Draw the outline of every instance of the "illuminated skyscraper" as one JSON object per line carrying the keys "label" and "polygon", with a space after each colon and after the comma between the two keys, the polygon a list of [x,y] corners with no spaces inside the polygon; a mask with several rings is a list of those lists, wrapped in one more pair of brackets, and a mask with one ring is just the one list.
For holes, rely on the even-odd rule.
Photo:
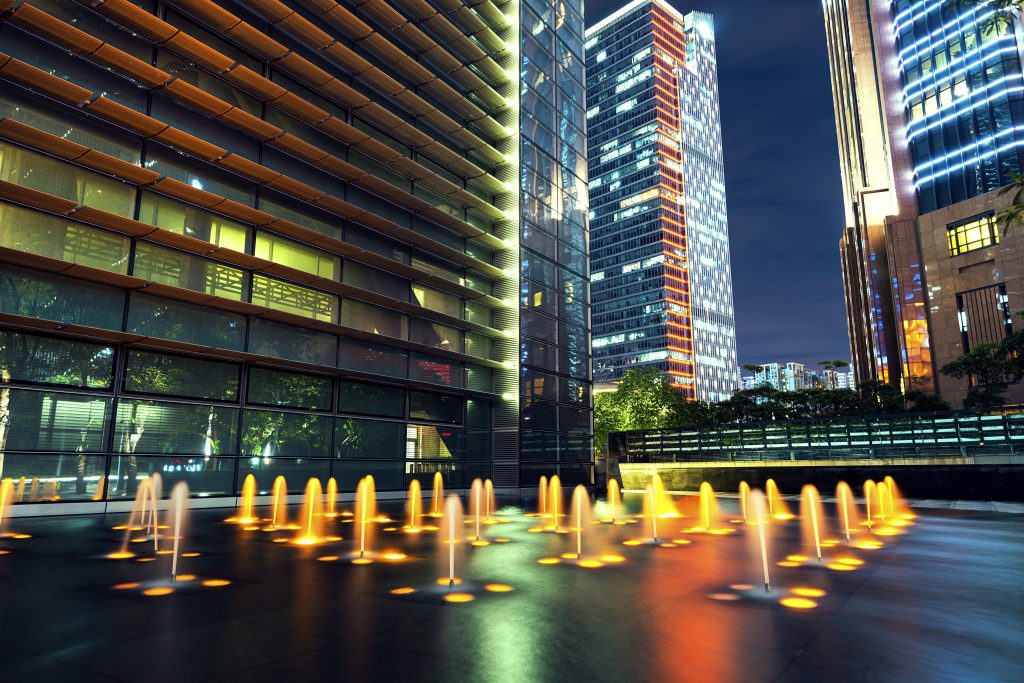
{"label": "illuminated skyscraper", "polygon": [[1013,327],[1006,310],[1020,309],[1020,268],[1016,244],[1002,244],[991,217],[1005,202],[996,192],[1024,167],[1024,96],[1019,19],[992,23],[994,10],[989,2],[973,8],[957,0],[824,0],[824,10],[847,219],[840,245],[853,365],[858,383],[874,379],[899,385],[935,388],[954,403],[962,399],[967,386],[936,375],[937,370],[976,344],[1000,339]]}
{"label": "illuminated skyscraper", "polygon": [[729,397],[739,386],[715,51],[712,17],[695,11],[684,16],[663,0],[636,0],[587,29],[588,108],[593,316],[595,382],[615,381],[629,368],[649,366],[665,370],[689,398],[716,401]]}
{"label": "illuminated skyscraper", "polygon": [[138,480],[154,471],[189,483],[193,494],[231,504],[249,473],[263,492],[282,474],[295,494],[309,477],[334,477],[343,493],[371,473],[379,489],[401,491],[416,477],[428,488],[437,471],[451,488],[464,488],[476,477],[491,477],[496,487],[535,486],[538,475],[559,473],[565,483],[593,483],[582,2],[405,0],[336,3],[329,0],[114,0],[95,2],[0,0],[0,473],[92,512],[133,497]]}

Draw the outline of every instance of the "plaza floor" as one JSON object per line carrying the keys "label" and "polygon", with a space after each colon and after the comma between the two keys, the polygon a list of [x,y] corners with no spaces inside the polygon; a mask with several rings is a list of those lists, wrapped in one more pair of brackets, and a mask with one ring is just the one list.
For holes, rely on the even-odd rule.
{"label": "plaza floor", "polygon": [[[1024,516],[985,511],[925,508],[904,535],[879,538],[885,545],[875,550],[848,548],[844,543],[825,549],[825,559],[863,560],[850,571],[831,570],[811,561],[785,568],[775,563],[802,551],[797,522],[776,526],[770,540],[773,595],[759,596],[760,559],[751,526],[735,525],[731,535],[684,534],[694,519],[666,520],[658,535],[691,541],[678,547],[624,546],[621,541],[641,535],[641,525],[594,525],[585,544],[590,552],[622,555],[626,561],[588,570],[568,563],[544,565],[537,560],[564,554],[573,543],[567,534],[530,533],[537,520],[505,507],[504,523],[488,527],[485,534],[509,541],[466,550],[456,573],[468,582],[505,584],[511,592],[479,591],[471,603],[443,603],[433,587],[446,572],[433,534],[405,535],[381,523],[373,547],[398,549],[410,556],[405,562],[353,565],[344,558],[352,549],[353,525],[336,519],[329,530],[344,540],[305,548],[272,541],[298,532],[247,531],[222,521],[228,511],[194,511],[183,550],[200,554],[182,559],[179,571],[197,576],[169,595],[149,597],[114,585],[144,584],[168,573],[167,555],[150,562],[104,560],[101,556],[118,548],[124,516],[14,519],[12,528],[32,538],[0,540],[0,616],[0,682],[111,681],[413,681],[1024,681]],[[802,610],[781,606],[780,599],[802,593],[812,596],[815,608]],[[230,585],[189,590],[210,578],[229,580]],[[722,500],[723,518],[735,517],[735,501]],[[417,589],[403,596],[390,592],[402,586]]]}

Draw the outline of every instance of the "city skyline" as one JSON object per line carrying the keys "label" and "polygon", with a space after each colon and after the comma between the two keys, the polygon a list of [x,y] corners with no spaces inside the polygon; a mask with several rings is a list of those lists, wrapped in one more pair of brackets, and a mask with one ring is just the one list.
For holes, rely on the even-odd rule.
{"label": "city skyline", "polygon": [[[794,361],[816,366],[820,360],[850,359],[836,238],[843,219],[842,197],[821,5],[793,0],[739,5],[728,0],[669,1],[679,12],[702,11],[713,15],[718,60],[725,172],[729,211],[738,358],[740,366],[767,360]],[[586,22],[589,27],[621,8],[624,3],[599,0],[587,4]],[[779,97],[778,73],[786,73],[785,98]],[[784,275],[798,269],[801,281]]]}

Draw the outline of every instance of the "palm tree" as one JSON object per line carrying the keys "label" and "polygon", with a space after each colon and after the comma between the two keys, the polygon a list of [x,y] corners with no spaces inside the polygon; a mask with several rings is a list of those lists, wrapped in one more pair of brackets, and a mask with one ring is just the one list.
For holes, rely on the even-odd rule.
{"label": "palm tree", "polygon": [[1011,182],[999,190],[999,196],[1013,195],[1008,206],[998,212],[995,217],[998,225],[1002,228],[1003,236],[1016,224],[1024,224],[1024,174],[1018,174],[1010,173],[1009,177]]}
{"label": "palm tree", "polygon": [[982,8],[994,10],[994,14],[987,19],[982,25],[983,32],[987,34],[1004,31],[1011,27],[1015,18],[1022,16],[1022,0],[961,0],[961,7],[966,8]]}

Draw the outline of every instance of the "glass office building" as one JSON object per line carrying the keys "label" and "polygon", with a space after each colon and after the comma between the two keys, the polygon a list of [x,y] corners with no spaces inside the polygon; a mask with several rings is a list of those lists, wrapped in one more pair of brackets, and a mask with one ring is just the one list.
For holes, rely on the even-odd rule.
{"label": "glass office building", "polygon": [[714,35],[711,16],[696,11],[684,16],[661,0],[637,0],[587,29],[589,160],[593,274],[595,382],[613,382],[630,368],[654,367],[667,372],[688,398],[712,401],[727,399],[739,387]]}
{"label": "glass office building", "polygon": [[956,0],[934,1],[897,0],[891,4],[902,89],[901,94],[907,117],[907,136],[921,213],[927,213],[1009,184],[1011,174],[1019,174],[1024,163],[1024,84],[1018,44],[1019,37],[1015,22],[990,22],[995,10],[988,3],[966,8]]}
{"label": "glass office building", "polygon": [[[262,492],[281,474],[296,494],[310,477],[333,478],[349,493],[364,474],[375,475],[378,490],[400,490],[441,470],[449,487],[461,488],[474,477],[493,477],[496,488],[520,485],[522,464],[528,477],[564,468],[569,480],[592,477],[585,203],[585,166],[570,163],[583,145],[581,40],[580,8],[512,2],[465,5],[447,0],[371,0],[362,4],[299,0],[74,3],[61,0],[0,1],[0,477],[13,479],[18,503],[76,502],[85,511],[133,496],[139,477],[158,471],[167,483],[186,480],[195,497],[235,496],[245,476],[253,473]],[[551,350],[528,348],[527,282],[544,284],[555,334],[535,333]],[[520,152],[520,130],[539,145],[557,197],[526,192],[536,175]],[[527,407],[544,390],[546,450],[520,448],[519,426],[535,426]],[[531,100],[525,69],[545,57],[544,74],[556,81],[543,100]],[[526,260],[535,230],[557,247]],[[532,378],[524,365],[545,369],[554,380]]]}
{"label": "glass office building", "polygon": [[589,238],[587,216],[587,141],[585,111],[582,0],[559,2],[524,0],[521,5],[520,142],[521,168],[521,256],[520,301],[521,483],[535,485],[539,476],[557,470],[564,483],[590,483],[593,479],[592,398],[591,394]]}

